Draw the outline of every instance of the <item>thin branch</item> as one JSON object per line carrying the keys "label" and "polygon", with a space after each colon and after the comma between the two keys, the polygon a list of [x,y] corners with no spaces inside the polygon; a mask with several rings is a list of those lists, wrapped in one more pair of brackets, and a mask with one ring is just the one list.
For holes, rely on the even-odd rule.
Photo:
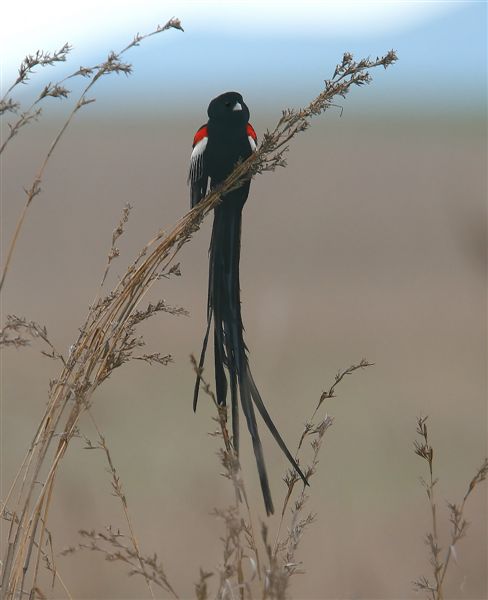
{"label": "thin branch", "polygon": [[[313,439],[312,444],[313,453],[312,464],[305,472],[307,480],[315,473],[318,462],[318,453],[321,447],[323,437],[326,431],[333,423],[333,418],[327,415],[317,424],[314,420],[319,409],[326,399],[334,398],[336,387],[343,381],[346,376],[351,374],[358,370],[375,365],[363,358],[359,363],[352,365],[336,374],[334,382],[327,391],[322,393],[317,405],[311,416],[306,422],[298,443],[294,459],[298,461],[300,452],[305,438],[318,436],[318,439]],[[280,537],[286,511],[295,487],[301,480],[294,470],[289,470],[285,475],[284,479],[287,489],[283,503],[280,519],[273,547],[273,555],[275,559],[279,551],[284,546],[280,542]],[[305,502],[305,488],[303,488],[300,496],[300,500],[302,507]]]}
{"label": "thin branch", "polygon": [[[115,467],[108,447],[105,438],[102,434],[94,417],[91,411],[88,409],[88,414],[98,435],[98,446],[89,445],[88,448],[92,449],[97,447],[103,450],[108,464],[112,480],[111,484],[115,496],[119,498],[123,509],[124,515],[130,534],[130,538],[142,572],[152,598],[155,598],[151,583],[147,573],[145,567],[129,513],[127,501],[120,479]],[[168,583],[168,587],[176,597],[176,595]]]}
{"label": "thin branch", "polygon": [[[3,287],[12,257],[13,252],[19,236],[28,210],[35,197],[40,194],[41,189],[40,185],[43,179],[44,173],[48,163],[60,140],[76,114],[81,108],[94,101],[93,99],[88,99],[87,94],[97,81],[103,76],[112,73],[125,73],[126,75],[131,73],[131,65],[122,63],[120,59],[121,55],[131,48],[138,45],[144,39],[172,28],[182,30],[181,24],[179,19],[171,19],[163,26],[158,26],[154,31],[139,37],[137,43],[133,40],[130,44],[118,53],[111,52],[106,61],[99,66],[96,71],[91,80],[84,89],[66,121],[59,131],[51,145],[44,160],[33,181],[30,188],[25,190],[27,197],[25,204],[17,222],[13,236],[8,249],[4,266],[0,282],[0,292]],[[1,150],[4,150],[6,143],[12,138],[8,138],[3,146]],[[77,74],[81,73],[80,69]],[[83,72],[87,72],[86,68]]]}
{"label": "thin branch", "polygon": [[11,86],[7,90],[0,102],[0,114],[6,110],[12,110],[12,108],[6,108],[9,104],[7,99],[9,95],[16,86],[20,84],[26,84],[35,67],[39,66],[43,67],[48,66],[52,66],[60,62],[65,62],[69,53],[73,49],[70,45],[66,43],[57,51],[50,53],[40,50],[39,50],[33,55],[27,55],[23,60],[18,70],[18,76]]}
{"label": "thin branch", "polygon": [[437,480],[434,476],[433,460],[434,450],[430,442],[426,422],[428,417],[418,417],[417,422],[417,433],[421,439],[414,442],[414,452],[427,462],[429,470],[429,481],[420,480],[427,494],[431,511],[432,527],[432,532],[427,533],[425,540],[430,552],[430,563],[433,571],[434,583],[424,576],[419,577],[414,583],[414,588],[419,591],[425,591],[432,600],[444,600],[444,584],[451,557],[455,555],[455,546],[466,534],[468,523],[464,517],[465,505],[469,497],[475,488],[488,477],[488,458],[485,458],[482,464],[468,485],[467,490],[460,504],[448,503],[451,527],[450,536],[450,542],[443,561],[440,557],[442,550],[439,544],[437,508],[434,499],[434,490]]}

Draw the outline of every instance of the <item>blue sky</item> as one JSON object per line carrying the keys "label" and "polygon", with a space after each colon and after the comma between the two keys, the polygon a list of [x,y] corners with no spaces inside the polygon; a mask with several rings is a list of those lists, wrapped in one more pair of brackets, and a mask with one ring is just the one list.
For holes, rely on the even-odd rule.
{"label": "blue sky", "polygon": [[[92,0],[71,7],[47,0],[41,14],[31,13],[22,5],[23,17],[14,14],[2,24],[2,87],[15,76],[15,67],[24,54],[40,48],[53,49],[68,41],[75,47],[69,63],[56,70],[44,69],[31,79],[37,85],[58,78],[82,65],[97,64],[109,50],[122,48],[136,32],[144,33],[173,15],[181,18],[186,33],[169,31],[146,41],[126,56],[135,68],[130,78],[112,76],[99,84],[94,94],[97,98],[96,112],[109,107],[123,114],[142,106],[147,111],[157,111],[162,102],[184,112],[202,104],[221,91],[237,89],[264,109],[304,103],[319,91],[323,79],[330,76],[343,51],[352,51],[357,57],[374,56],[392,48],[398,51],[400,61],[386,73],[377,71],[374,85],[347,100],[348,106],[354,107],[363,112],[395,112],[449,114],[453,112],[468,114],[481,112],[486,102],[487,2],[348,2],[336,3],[301,1],[196,2],[192,1],[99,3],[100,11]],[[27,97],[30,90],[28,85],[21,93]]]}

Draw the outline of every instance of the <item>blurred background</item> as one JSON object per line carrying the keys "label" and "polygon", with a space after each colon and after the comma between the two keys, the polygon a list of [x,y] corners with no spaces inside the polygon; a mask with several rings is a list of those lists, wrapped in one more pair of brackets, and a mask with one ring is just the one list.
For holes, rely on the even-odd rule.
{"label": "blurred background", "polygon": [[[486,2],[306,2],[109,2],[59,3],[48,0],[1,8],[1,89],[8,89],[25,54],[73,44],[68,62],[40,70],[12,96],[26,108],[47,82],[56,81],[82,66],[91,66],[173,16],[179,17],[186,32],[171,30],[150,38],[124,56],[134,67],[134,75],[102,78],[89,94],[98,101],[80,110],[53,156],[18,243],[2,300],[2,323],[11,312],[42,323],[58,348],[67,352],[97,290],[116,223],[126,202],[134,207],[108,282],[109,290],[141,248],[159,228],[168,229],[189,207],[186,177],[193,133],[205,120],[209,100],[232,88],[244,94],[258,138],[276,123],[283,108],[304,105],[317,95],[346,50],[361,58],[396,49],[400,61],[386,71],[373,71],[373,84],[353,92],[321,118],[292,144],[286,169],[256,177],[245,209],[241,271],[243,314],[252,368],[265,402],[289,445],[294,448],[304,423],[338,370],[365,357],[376,365],[347,379],[323,411],[335,416],[310,493],[309,509],[319,514],[298,552],[306,574],[294,577],[293,598],[415,598],[411,581],[430,571],[424,537],[430,526],[428,503],[417,477],[426,474],[423,462],[413,454],[416,415],[427,415],[435,451],[442,542],[448,544],[447,500],[458,502],[487,451],[486,240]],[[212,219],[180,253],[182,277],[157,284],[153,296],[188,308],[190,317],[155,316],[143,329],[149,352],[172,353],[175,363],[161,369],[136,361],[117,371],[95,396],[93,409],[120,473],[141,547],[145,553],[157,552],[182,598],[192,596],[199,569],[213,570],[220,559],[222,527],[209,512],[232,501],[232,489],[219,474],[212,408],[203,396],[196,416],[191,409],[194,378],[188,355],[200,352],[205,322],[208,244]],[[59,367],[33,347],[2,356],[1,423],[1,498],[5,496],[44,411],[49,383]],[[75,441],[64,461],[50,518],[56,552],[79,541],[78,530],[125,525],[117,499],[112,496],[102,453],[82,451],[83,441]],[[1,251],[8,247],[28,187],[85,82],[70,79],[71,100],[45,102],[43,118],[22,130],[1,158]],[[486,486],[478,488],[466,512],[472,524],[450,568],[446,598],[487,598]],[[123,569],[88,554],[56,559],[58,568],[75,598],[144,598],[148,593],[143,581],[125,577]],[[266,457],[276,506],[285,493],[281,478],[287,463],[262,426]],[[265,516],[251,448],[243,434],[242,463],[256,518]],[[89,421],[82,421],[81,431],[95,440]],[[2,121],[3,136],[13,117]]]}

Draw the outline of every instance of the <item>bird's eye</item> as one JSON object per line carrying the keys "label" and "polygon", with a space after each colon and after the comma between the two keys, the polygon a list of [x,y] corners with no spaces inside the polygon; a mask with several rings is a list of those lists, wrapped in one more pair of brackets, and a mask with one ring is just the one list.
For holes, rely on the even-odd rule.
{"label": "bird's eye", "polygon": [[225,106],[228,107],[232,106],[231,105],[231,102],[229,101],[227,102],[225,102]]}

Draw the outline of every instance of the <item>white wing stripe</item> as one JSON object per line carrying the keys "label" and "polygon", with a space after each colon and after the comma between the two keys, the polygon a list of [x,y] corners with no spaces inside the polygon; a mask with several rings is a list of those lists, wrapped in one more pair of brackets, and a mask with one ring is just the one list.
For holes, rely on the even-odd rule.
{"label": "white wing stripe", "polygon": [[190,166],[188,178],[188,182],[194,182],[201,178],[203,173],[203,155],[208,141],[208,137],[204,137],[195,145],[191,154],[190,162]]}
{"label": "white wing stripe", "polygon": [[248,138],[251,148],[253,152],[255,151],[257,147],[255,142],[252,136],[248,136]]}

